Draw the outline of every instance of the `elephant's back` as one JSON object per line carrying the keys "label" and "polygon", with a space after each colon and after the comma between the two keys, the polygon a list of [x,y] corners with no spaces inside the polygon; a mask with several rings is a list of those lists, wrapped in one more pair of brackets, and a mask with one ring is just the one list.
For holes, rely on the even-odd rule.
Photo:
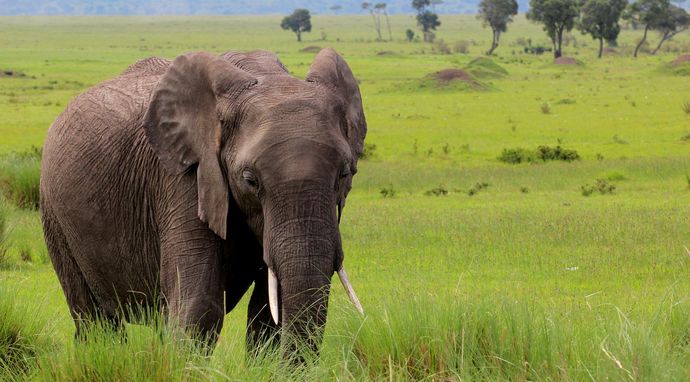
{"label": "elephant's back", "polygon": [[132,158],[132,149],[137,148],[146,151],[145,137],[141,122],[154,87],[169,64],[166,59],[150,58],[135,63],[117,77],[103,82],[89,89],[75,98],[50,126],[44,146],[43,158],[42,181],[47,186],[59,186],[61,182],[71,181],[77,184],[88,184],[88,178],[115,170],[115,163],[120,162],[118,166],[125,166]]}

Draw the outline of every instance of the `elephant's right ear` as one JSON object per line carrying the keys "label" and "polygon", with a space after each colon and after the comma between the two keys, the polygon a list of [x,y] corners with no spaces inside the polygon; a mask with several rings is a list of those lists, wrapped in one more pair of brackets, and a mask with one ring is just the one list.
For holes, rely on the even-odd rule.
{"label": "elephant's right ear", "polygon": [[216,107],[218,95],[236,93],[256,83],[256,79],[224,60],[207,53],[200,52],[187,54],[177,57],[158,83],[153,93],[143,124],[149,142],[162,164],[169,173],[176,175],[184,172],[197,163],[197,172],[199,216],[218,235],[225,238],[227,220],[229,191],[218,161],[221,144],[221,123]]}

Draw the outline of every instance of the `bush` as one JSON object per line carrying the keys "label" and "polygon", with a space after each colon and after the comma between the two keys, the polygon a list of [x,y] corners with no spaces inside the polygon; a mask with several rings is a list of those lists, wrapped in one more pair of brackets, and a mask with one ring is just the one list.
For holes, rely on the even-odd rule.
{"label": "bush", "polygon": [[581,186],[581,191],[583,196],[589,196],[596,192],[598,192],[603,195],[609,194],[610,195],[614,193],[616,186],[610,183],[604,179],[596,179],[596,183],[593,185],[588,184]]}
{"label": "bush", "polygon": [[360,157],[361,160],[365,160],[370,159],[374,156],[377,145],[375,144],[365,143],[364,146],[363,151]]}
{"label": "bush", "polygon": [[547,103],[543,103],[541,106],[541,112],[544,114],[550,114],[551,112],[551,108],[549,104]]}
{"label": "bush", "polygon": [[397,193],[395,189],[394,189],[392,185],[388,186],[390,187],[384,187],[380,189],[380,194],[385,198],[391,198],[395,197],[396,193]]}
{"label": "bush", "polygon": [[17,153],[19,152],[12,153],[0,158],[0,190],[9,200],[20,208],[37,209],[39,204],[40,166],[41,162],[42,150],[38,148],[34,148],[30,151]]}
{"label": "bush", "polygon": [[435,53],[442,54],[450,54],[452,53],[450,48],[446,42],[442,39],[436,41],[433,46],[432,49]]}
{"label": "bush", "polygon": [[471,188],[467,191],[468,196],[473,196],[480,192],[480,191],[485,189],[489,187],[489,184],[485,182],[481,182],[483,183],[477,183]]}
{"label": "bush", "polygon": [[468,54],[469,50],[470,42],[465,40],[459,40],[461,41],[457,41],[454,45],[453,50],[456,53],[464,54]]}
{"label": "bush", "polygon": [[504,149],[502,153],[498,158],[502,162],[513,164],[526,163],[546,162],[549,161],[559,161],[572,162],[581,159],[580,155],[574,150],[562,148],[561,146],[552,147],[548,146],[540,146],[535,150],[529,150],[521,148],[509,149]]}
{"label": "bush", "polygon": [[425,195],[430,196],[444,196],[448,195],[448,191],[444,186],[440,186],[429,190],[425,193]]}
{"label": "bush", "polygon": [[690,101],[687,102],[685,102],[682,106],[682,110],[686,113],[684,114],[690,115]]}

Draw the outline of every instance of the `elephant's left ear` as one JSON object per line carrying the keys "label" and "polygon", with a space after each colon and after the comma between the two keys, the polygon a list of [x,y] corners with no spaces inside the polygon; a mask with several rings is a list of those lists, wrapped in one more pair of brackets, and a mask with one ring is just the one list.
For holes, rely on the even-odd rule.
{"label": "elephant's left ear", "polygon": [[323,85],[329,88],[342,100],[345,110],[346,127],[344,133],[356,160],[360,157],[363,151],[367,127],[366,121],[363,110],[361,95],[357,81],[348,65],[342,57],[332,49],[327,48],[320,51],[314,60],[307,75],[306,81]]}

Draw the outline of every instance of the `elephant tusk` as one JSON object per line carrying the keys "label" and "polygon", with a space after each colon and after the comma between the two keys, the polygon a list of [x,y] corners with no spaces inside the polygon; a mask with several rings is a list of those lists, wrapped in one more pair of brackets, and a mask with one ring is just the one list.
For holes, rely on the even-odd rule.
{"label": "elephant tusk", "polygon": [[352,303],[353,303],[360,314],[364,315],[364,311],[362,306],[352,286],[349,281],[347,274],[343,266],[337,273]]}
{"label": "elephant tusk", "polygon": [[278,280],[275,274],[270,267],[268,270],[268,283],[269,305],[271,315],[275,324],[279,324],[278,292]]}

